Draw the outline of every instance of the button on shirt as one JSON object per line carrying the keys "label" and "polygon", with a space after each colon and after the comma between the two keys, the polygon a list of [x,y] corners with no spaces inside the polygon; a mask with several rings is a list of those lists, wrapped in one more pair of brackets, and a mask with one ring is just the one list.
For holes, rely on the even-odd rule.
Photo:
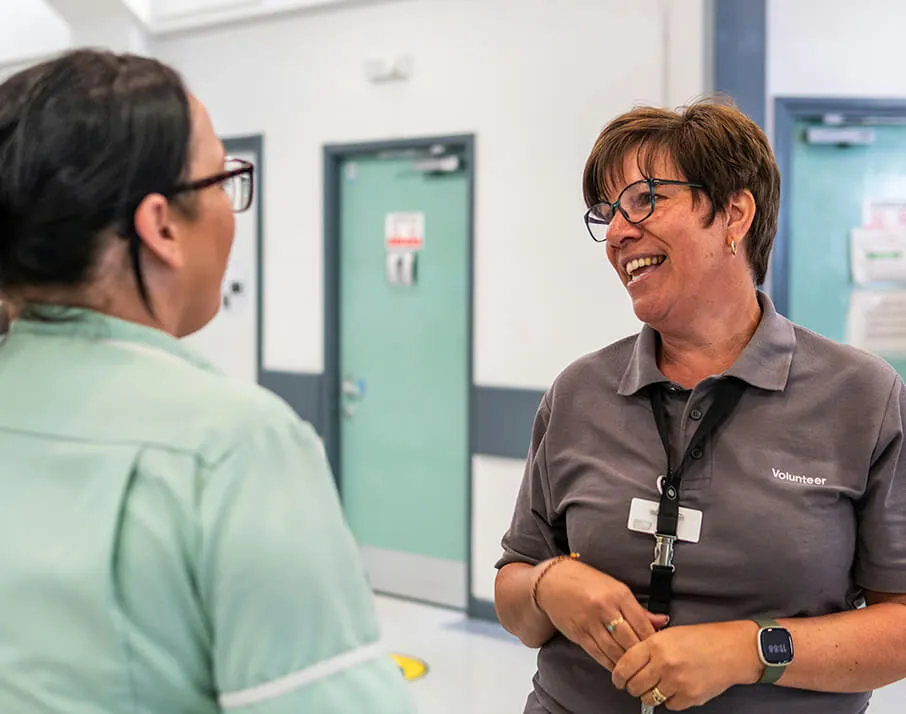
{"label": "button on shirt", "polygon": [[[653,418],[647,389],[663,389],[673,462],[677,464],[713,400],[714,386],[723,376],[734,376],[748,384],[737,407],[689,466],[681,484],[680,504],[704,513],[700,543],[677,543],[671,626],[764,617],[815,617],[852,608],[862,589],[906,594],[906,453],[903,449],[906,390],[900,377],[884,361],[796,326],[777,314],[767,295],[758,293],[763,315],[753,338],[727,374],[711,377],[690,390],[672,386],[656,366],[657,333],[645,326],[639,335],[622,340],[569,366],[546,394],[537,412],[526,470],[498,566],[513,562],[535,563],[571,551],[581,552],[583,561],[627,584],[643,604],[647,602],[654,537],[627,530],[631,499],[658,501],[657,478],[666,471],[666,458]],[[557,634],[539,651],[538,670],[526,710],[532,714],[638,714],[639,701],[613,688],[609,674],[576,645]],[[859,714],[868,702],[868,694],[829,694],[769,686],[739,686],[695,710],[704,714]]]}
{"label": "button on shirt", "polygon": [[390,714],[414,712],[405,680],[381,647],[372,601],[356,546],[345,524],[320,440],[280,399],[258,387],[230,381],[178,341],[161,332],[84,310],[57,313],[53,322],[17,320],[0,347],[0,633],[0,712],[88,714],[200,714],[225,710],[260,714],[376,712]]}

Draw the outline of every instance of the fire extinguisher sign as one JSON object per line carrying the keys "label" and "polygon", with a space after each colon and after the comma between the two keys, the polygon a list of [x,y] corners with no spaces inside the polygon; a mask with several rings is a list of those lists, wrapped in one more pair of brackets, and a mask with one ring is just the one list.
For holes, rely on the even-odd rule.
{"label": "fire extinguisher sign", "polygon": [[425,230],[425,214],[421,212],[396,212],[385,215],[385,243],[387,251],[415,251],[422,250],[424,246]]}

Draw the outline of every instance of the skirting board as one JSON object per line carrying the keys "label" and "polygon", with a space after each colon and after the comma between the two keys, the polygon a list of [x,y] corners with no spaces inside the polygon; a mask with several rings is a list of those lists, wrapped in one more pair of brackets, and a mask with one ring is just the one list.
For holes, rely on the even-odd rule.
{"label": "skirting board", "polygon": [[477,619],[497,622],[498,620],[496,612],[496,608],[494,602],[470,597],[467,612],[469,617]]}
{"label": "skirting board", "polygon": [[464,610],[467,606],[467,563],[365,546],[361,551],[372,589],[383,594],[394,595],[433,604]]}

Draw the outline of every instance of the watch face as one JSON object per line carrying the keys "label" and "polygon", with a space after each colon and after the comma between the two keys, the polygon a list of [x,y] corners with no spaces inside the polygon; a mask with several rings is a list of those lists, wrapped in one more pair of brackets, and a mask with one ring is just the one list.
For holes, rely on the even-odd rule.
{"label": "watch face", "polygon": [[761,636],[761,649],[762,655],[767,664],[772,665],[786,665],[792,662],[793,656],[792,640],[788,631],[781,628],[767,628],[762,631]]}

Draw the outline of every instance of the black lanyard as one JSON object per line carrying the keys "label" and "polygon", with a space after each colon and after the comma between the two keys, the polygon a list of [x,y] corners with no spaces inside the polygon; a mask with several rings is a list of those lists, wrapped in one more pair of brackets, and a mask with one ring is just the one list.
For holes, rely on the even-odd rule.
{"label": "black lanyard", "polygon": [[688,466],[691,454],[702,446],[705,440],[711,436],[732,411],[738,402],[745,388],[745,383],[731,377],[719,382],[715,389],[714,401],[695,433],[675,470],[670,466],[670,447],[663,392],[660,384],[652,385],[649,394],[656,424],[667,457],[667,469],[662,484],[656,535],[655,555],[651,567],[651,583],[648,610],[660,614],[668,614],[672,597],[672,581],[675,570],[673,560],[679,517],[679,491],[683,475]]}

